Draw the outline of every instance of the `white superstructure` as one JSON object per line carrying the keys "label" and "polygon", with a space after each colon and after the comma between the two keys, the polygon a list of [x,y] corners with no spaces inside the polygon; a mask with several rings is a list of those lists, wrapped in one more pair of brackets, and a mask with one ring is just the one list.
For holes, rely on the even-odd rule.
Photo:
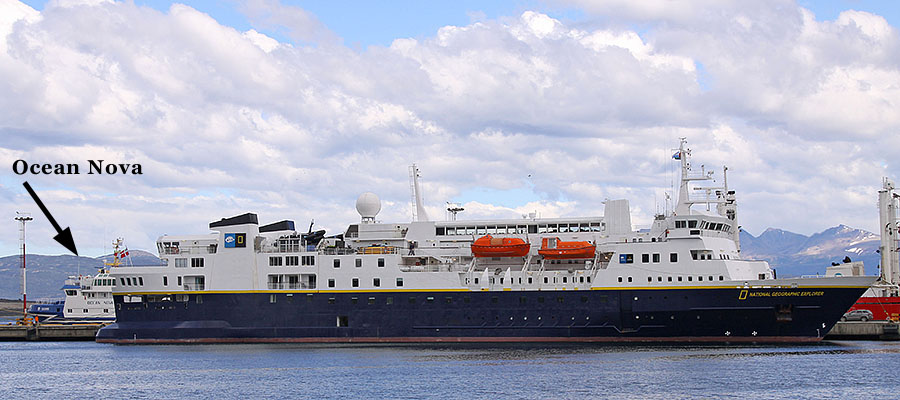
{"label": "white superstructure", "polygon": [[63,288],[65,295],[63,314],[65,320],[115,320],[115,313],[112,292],[114,280],[106,269],[102,269],[95,275],[69,276]]}
{"label": "white superstructure", "polygon": [[[561,290],[635,287],[754,286],[774,285],[774,272],[765,261],[742,260],[739,248],[735,193],[726,185],[694,187],[693,182],[712,182],[712,173],[703,168],[695,174],[690,162],[691,151],[683,139],[674,157],[682,162],[678,203],[671,215],[657,215],[649,229],[633,230],[626,200],[608,200],[604,217],[554,218],[525,217],[521,219],[428,221],[420,211],[416,222],[386,223],[375,220],[381,204],[375,193],[364,193],[355,204],[362,217],[360,223],[350,225],[342,234],[318,240],[296,231],[291,220],[260,226],[254,213],[210,223],[211,234],[159,237],[158,249],[166,267],[118,268],[112,272],[118,293],[169,293],[173,291],[366,290],[398,289],[495,291],[512,290]],[[487,236],[523,239],[532,246],[526,257],[474,257],[471,247],[476,238]],[[545,237],[568,241],[587,241],[596,245],[595,257],[580,259],[547,259],[537,254]],[[410,169],[415,208],[419,210],[418,169]]]}

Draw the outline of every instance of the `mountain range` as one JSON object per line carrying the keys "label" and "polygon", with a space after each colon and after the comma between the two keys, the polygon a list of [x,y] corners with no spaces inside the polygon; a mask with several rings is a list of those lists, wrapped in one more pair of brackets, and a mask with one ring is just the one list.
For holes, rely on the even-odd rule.
{"label": "mountain range", "polygon": [[[768,261],[776,270],[779,277],[824,274],[826,267],[847,257],[855,261],[863,261],[867,275],[877,275],[881,257],[877,252],[881,240],[877,234],[843,225],[839,225],[819,233],[807,236],[779,229],[769,228],[757,237],[745,231],[740,232],[742,258]],[[104,267],[104,260],[113,260],[112,254],[93,258],[68,255],[51,256],[30,254],[26,256],[27,268],[28,299],[62,298],[60,289],[68,275],[95,274],[97,270]],[[21,299],[21,259],[19,254],[0,258],[0,298],[11,299]],[[129,263],[133,265],[161,265],[161,260],[149,252],[140,250],[130,250]]]}
{"label": "mountain range", "polygon": [[[100,269],[105,267],[104,261],[109,262],[115,260],[112,254],[95,257],[89,257],[69,255],[57,255],[53,256],[33,254],[26,254],[27,291],[28,299],[33,300],[62,297],[61,287],[68,276],[79,275],[94,275]],[[22,267],[21,255],[0,257],[0,299],[21,299]],[[150,252],[139,250],[129,250],[129,256],[124,263],[130,265],[162,265],[161,260]]]}
{"label": "mountain range", "polygon": [[840,263],[846,256],[855,261],[864,261],[866,275],[879,275],[880,255],[878,251],[880,244],[880,236],[871,232],[842,225],[839,225],[809,236],[802,235],[779,229],[769,228],[757,237],[744,231],[740,232],[741,254],[743,258],[768,261],[780,277],[824,274],[826,268],[834,262]]}

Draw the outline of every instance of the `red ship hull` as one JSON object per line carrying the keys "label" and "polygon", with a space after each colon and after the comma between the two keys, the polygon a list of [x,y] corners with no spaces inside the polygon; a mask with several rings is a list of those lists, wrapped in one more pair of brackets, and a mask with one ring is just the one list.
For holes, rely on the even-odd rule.
{"label": "red ship hull", "polygon": [[886,320],[890,319],[896,321],[900,318],[900,297],[894,296],[890,297],[861,297],[849,310],[863,309],[871,311],[873,314],[874,320]]}

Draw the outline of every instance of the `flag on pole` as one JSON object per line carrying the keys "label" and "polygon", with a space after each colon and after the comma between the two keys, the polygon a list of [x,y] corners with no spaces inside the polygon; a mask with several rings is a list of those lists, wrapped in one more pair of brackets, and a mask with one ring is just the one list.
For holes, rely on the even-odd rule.
{"label": "flag on pole", "polygon": [[681,153],[682,152],[678,151],[677,152],[673,154],[672,158],[676,160],[680,160],[681,158]]}

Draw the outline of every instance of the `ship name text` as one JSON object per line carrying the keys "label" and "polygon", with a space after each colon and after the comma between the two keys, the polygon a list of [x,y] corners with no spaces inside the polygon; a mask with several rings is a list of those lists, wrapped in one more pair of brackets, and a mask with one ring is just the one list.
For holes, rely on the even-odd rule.
{"label": "ship name text", "polygon": [[[18,175],[30,174],[35,175],[76,175],[81,174],[81,169],[79,164],[75,163],[30,163],[20,159],[13,162],[12,167],[14,173]],[[138,163],[106,163],[105,160],[87,160],[87,174],[92,175],[142,175],[142,166]]]}

